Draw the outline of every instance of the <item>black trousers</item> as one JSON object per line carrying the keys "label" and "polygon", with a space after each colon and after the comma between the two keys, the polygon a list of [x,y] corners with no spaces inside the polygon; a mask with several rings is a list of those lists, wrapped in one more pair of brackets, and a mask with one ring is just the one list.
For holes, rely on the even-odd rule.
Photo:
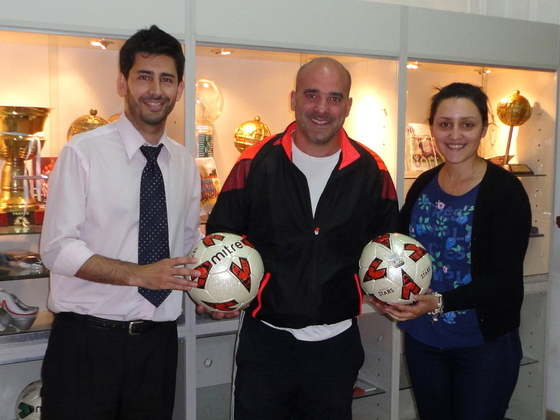
{"label": "black trousers", "polygon": [[134,331],[132,336],[126,328],[109,328],[81,321],[74,313],[71,319],[57,315],[54,321],[42,369],[42,420],[171,420],[173,412],[178,351],[177,327],[175,321],[160,323],[146,331]]}
{"label": "black trousers", "polygon": [[350,328],[337,336],[323,341],[313,342],[298,341],[291,333],[272,328],[245,314],[239,338],[239,344],[236,356],[237,367],[234,394],[234,420],[351,420],[353,391],[358,372],[364,361],[364,353],[356,319]]}

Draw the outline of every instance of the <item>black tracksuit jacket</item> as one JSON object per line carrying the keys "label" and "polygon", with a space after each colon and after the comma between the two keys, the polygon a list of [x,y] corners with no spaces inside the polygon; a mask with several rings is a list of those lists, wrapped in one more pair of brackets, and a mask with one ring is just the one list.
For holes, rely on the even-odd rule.
{"label": "black tracksuit jacket", "polygon": [[363,247],[373,238],[383,233],[396,231],[398,216],[398,205],[394,185],[384,163],[375,153],[348,137],[344,130],[340,131],[341,151],[339,162],[331,174],[313,215],[306,177],[293,163],[291,157],[291,135],[296,126],[293,122],[285,132],[263,140],[245,151],[240,157],[228,177],[208,220],[206,233],[229,232],[244,235],[256,248],[262,256],[267,276],[262,282],[258,295],[248,309],[250,315],[280,327],[301,328],[312,325],[330,324],[355,317],[361,313],[362,293],[357,279],[358,261]]}

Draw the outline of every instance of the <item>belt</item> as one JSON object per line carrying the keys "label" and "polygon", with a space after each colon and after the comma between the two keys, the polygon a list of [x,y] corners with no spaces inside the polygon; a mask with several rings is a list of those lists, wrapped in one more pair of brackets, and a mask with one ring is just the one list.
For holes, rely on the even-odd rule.
{"label": "belt", "polygon": [[170,322],[158,322],[147,320],[141,320],[123,321],[111,320],[88,315],[84,315],[71,312],[62,312],[55,315],[57,317],[74,322],[82,323],[83,324],[101,328],[126,331],[130,335],[138,335],[147,332]]}

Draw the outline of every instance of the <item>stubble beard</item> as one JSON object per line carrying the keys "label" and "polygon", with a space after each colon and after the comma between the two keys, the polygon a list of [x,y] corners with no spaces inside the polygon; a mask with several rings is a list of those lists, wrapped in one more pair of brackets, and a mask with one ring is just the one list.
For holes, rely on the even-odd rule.
{"label": "stubble beard", "polygon": [[304,117],[303,122],[299,124],[300,126],[306,134],[307,138],[314,144],[320,146],[327,144],[334,138],[335,138],[339,130],[333,126],[333,121],[329,120],[325,127],[318,127],[313,123],[314,115],[308,115]]}
{"label": "stubble beard", "polygon": [[138,120],[145,124],[152,126],[157,126],[165,123],[168,116],[174,108],[174,103],[167,97],[158,98],[158,101],[162,101],[162,109],[157,113],[151,113],[145,103],[150,101],[150,97],[143,96],[135,100],[129,91],[127,97],[128,110],[132,117],[138,121]]}

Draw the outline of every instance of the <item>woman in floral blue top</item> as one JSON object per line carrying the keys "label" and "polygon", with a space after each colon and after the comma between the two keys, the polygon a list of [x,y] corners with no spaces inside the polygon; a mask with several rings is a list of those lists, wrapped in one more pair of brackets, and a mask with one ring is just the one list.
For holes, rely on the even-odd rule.
{"label": "woman in floral blue top", "polygon": [[429,117],[430,131],[445,162],[419,176],[408,192],[401,214],[401,231],[419,240],[430,253],[433,263],[432,293],[419,296],[413,305],[375,303],[377,307],[399,322],[399,326],[404,332],[406,358],[419,415],[421,420],[503,420],[517,380],[522,352],[518,331],[523,293],[523,261],[527,247],[531,224],[531,212],[528,197],[519,180],[508,171],[483,159],[478,154],[479,145],[488,128],[488,98],[480,88],[466,83],[453,83],[443,88],[432,98]]}

